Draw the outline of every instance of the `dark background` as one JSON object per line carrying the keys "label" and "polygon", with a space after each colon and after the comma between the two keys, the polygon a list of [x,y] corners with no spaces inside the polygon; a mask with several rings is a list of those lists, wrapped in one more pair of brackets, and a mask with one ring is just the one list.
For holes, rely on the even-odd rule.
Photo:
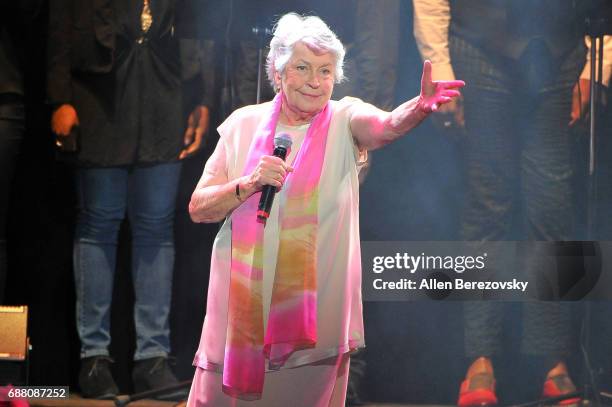
{"label": "dark background", "polygon": [[[29,333],[32,343],[30,385],[76,385],[79,345],[76,335],[71,251],[75,212],[72,166],[56,158],[49,126],[50,110],[44,103],[45,13],[43,9],[34,30],[28,33],[27,86],[28,90],[27,133],[24,141],[15,179],[9,235],[9,277],[6,296],[6,304],[27,304],[29,308]],[[462,199],[463,181],[459,144],[446,134],[439,133],[428,121],[405,138],[373,154],[372,166],[361,191],[361,240],[456,240]],[[461,303],[432,302],[364,303],[367,349],[363,355],[368,365],[362,389],[369,400],[429,403],[454,403],[467,363],[463,357],[463,332]],[[186,211],[189,197],[218,138],[214,130],[209,133],[204,149],[196,156],[185,161],[179,191],[175,228],[176,260],[171,321],[173,352],[176,359],[176,371],[181,379],[189,379],[193,372],[191,362],[198,344],[205,308],[211,245],[219,225],[192,224]],[[345,44],[351,42],[357,28],[350,14],[350,2],[274,2],[235,1],[230,45],[234,54],[239,53],[239,41],[254,42],[249,29],[254,25],[269,26],[273,16],[294,10],[318,15],[327,21]],[[134,348],[132,309],[133,298],[129,268],[129,225],[124,223],[121,234],[120,255],[114,292],[111,353],[116,362],[112,368],[122,391],[130,391],[131,354]],[[397,68],[396,102],[407,100],[419,92],[421,63],[412,34],[412,7],[410,1],[401,1],[399,60]],[[539,390],[541,375],[537,362],[519,360],[512,350],[497,366],[498,381],[507,383],[499,392],[519,396],[514,386],[524,385],[526,397]],[[212,108],[212,130],[221,120],[221,91],[224,74],[224,23],[227,17],[226,2],[205,2],[209,5],[201,13],[202,24],[212,28],[217,46],[216,99],[220,103]],[[577,196],[584,193],[585,138],[576,134]],[[509,318],[508,349],[512,349],[520,330],[515,319]],[[571,361],[572,377],[581,381],[580,357]],[[600,236],[607,237],[609,212],[603,211]],[[612,343],[596,343],[598,354],[611,353]],[[610,208],[609,192],[602,187],[601,208]],[[584,199],[578,199],[578,213],[584,214]],[[609,169],[604,166],[601,176],[609,183]],[[576,304],[577,331],[582,304]],[[606,125],[604,133],[611,137],[610,127]],[[610,147],[603,145],[605,158]],[[577,230],[577,239],[585,235]]]}

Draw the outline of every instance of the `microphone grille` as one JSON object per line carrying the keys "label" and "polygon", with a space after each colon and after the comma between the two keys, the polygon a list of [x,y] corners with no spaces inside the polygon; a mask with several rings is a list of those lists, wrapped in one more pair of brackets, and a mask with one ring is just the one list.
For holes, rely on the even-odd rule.
{"label": "microphone grille", "polygon": [[274,138],[274,147],[283,147],[288,150],[291,146],[292,144],[292,140],[290,136],[288,134],[284,133],[278,133]]}

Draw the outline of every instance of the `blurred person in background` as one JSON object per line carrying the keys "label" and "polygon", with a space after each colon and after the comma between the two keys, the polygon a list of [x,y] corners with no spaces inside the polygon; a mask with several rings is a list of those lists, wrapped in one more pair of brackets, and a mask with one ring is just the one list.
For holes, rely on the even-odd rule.
{"label": "blurred person in background", "polygon": [[[132,279],[135,293],[134,316],[136,339],[132,377],[135,391],[140,392],[177,383],[169,364],[170,342],[169,317],[174,256],[173,228],[177,191],[182,162],[200,149],[208,124],[211,90],[205,87],[207,71],[196,33],[189,31],[198,25],[189,21],[199,3],[177,0],[112,0],[104,2],[84,2],[76,0],[55,0],[50,2],[47,83],[48,100],[54,107],[51,126],[60,147],[72,150],[77,166],[78,215],[73,254],[77,302],[76,307],[78,332],[81,342],[81,363],[79,382],[83,396],[90,398],[113,398],[119,391],[110,371],[110,311],[120,225],[126,214],[130,222],[132,242]],[[186,107],[183,102],[182,87],[184,82],[201,84],[201,99]],[[184,110],[191,112],[185,119]]]}
{"label": "blurred person in background", "polygon": [[25,130],[25,107],[26,91],[24,62],[25,58],[27,31],[40,9],[41,0],[23,0],[12,2],[1,2],[0,7],[0,304],[4,302],[5,287],[8,271],[7,248],[7,226],[9,206],[11,201],[11,191],[15,168]]}
{"label": "blurred person in background", "polygon": [[[462,221],[462,239],[472,241],[507,240],[541,240],[560,241],[576,239],[572,186],[574,173],[570,127],[579,117],[578,106],[584,107],[584,91],[581,104],[572,103],[572,91],[579,86],[584,90],[584,81],[578,77],[587,78],[589,67],[585,66],[584,21],[587,14],[598,6],[598,1],[571,2],[535,1],[414,0],[414,32],[422,57],[433,62],[433,79],[453,80],[456,74],[470,84],[461,97],[442,107],[436,119],[442,129],[458,130],[465,157],[467,190]],[[575,388],[565,363],[570,354],[570,313],[568,307],[557,302],[528,302],[523,305],[523,332],[521,352],[541,359],[545,374],[541,397],[552,397],[573,392]],[[496,384],[492,360],[501,354],[502,310],[500,305],[491,301],[465,302],[465,350],[470,364],[460,390],[458,406],[497,405]],[[578,399],[569,399],[562,404],[578,403]]]}

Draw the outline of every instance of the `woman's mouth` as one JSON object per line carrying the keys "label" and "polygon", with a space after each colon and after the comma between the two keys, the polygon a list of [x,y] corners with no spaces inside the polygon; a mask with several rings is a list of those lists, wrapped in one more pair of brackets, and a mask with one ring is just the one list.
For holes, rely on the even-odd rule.
{"label": "woman's mouth", "polygon": [[313,95],[300,92],[300,94],[306,97],[311,99],[315,99],[321,96],[319,95]]}

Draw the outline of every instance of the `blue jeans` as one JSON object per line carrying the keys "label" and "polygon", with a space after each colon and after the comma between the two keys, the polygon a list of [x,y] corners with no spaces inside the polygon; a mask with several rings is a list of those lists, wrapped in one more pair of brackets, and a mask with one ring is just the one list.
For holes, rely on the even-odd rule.
{"label": "blue jeans", "polygon": [[137,340],[134,360],[168,355],[170,351],[169,330],[169,316],[174,255],[173,228],[176,196],[181,167],[181,163],[170,163],[131,169],[120,167],[107,168],[79,169],[77,175],[79,202],[79,211],[74,246],[74,262],[77,304],[77,327],[81,342],[81,358],[108,354],[108,346],[110,342],[110,313],[119,229],[127,210],[132,233],[132,277],[135,295],[134,317]]}

